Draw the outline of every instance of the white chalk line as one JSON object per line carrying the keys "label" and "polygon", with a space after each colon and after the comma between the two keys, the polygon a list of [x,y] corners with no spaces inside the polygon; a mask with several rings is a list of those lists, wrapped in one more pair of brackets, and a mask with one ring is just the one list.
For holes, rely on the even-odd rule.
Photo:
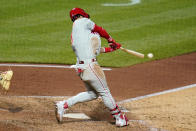
{"label": "white chalk line", "polygon": [[129,120],[129,122],[133,122],[131,123],[136,122],[149,128],[150,130],[151,131],[168,131],[163,129],[157,128],[155,128],[151,126],[146,122],[143,120]]}
{"label": "white chalk line", "polygon": [[119,4],[109,3],[102,4],[102,6],[130,6],[135,5],[141,3],[141,0],[130,0],[130,2],[129,3],[125,3],[121,4],[123,3]]}
{"label": "white chalk line", "polygon": [[175,92],[186,89],[196,87],[196,84],[191,84],[193,85],[189,85],[182,87],[171,89],[160,92],[155,93],[146,95],[145,96],[141,96],[133,98],[127,99],[119,102],[117,103],[121,104],[129,102],[138,100],[151,97],[160,95],[170,93]]}
{"label": "white chalk line", "polygon": [[0,96],[0,98],[6,98],[4,97],[13,98],[68,98],[72,96]]}
{"label": "white chalk line", "polygon": [[[95,121],[88,116],[84,113],[80,113],[80,112],[78,113],[67,113],[63,115],[63,117],[75,119],[81,119],[86,121],[86,122],[90,121],[93,122],[91,121],[98,122],[104,122],[102,121],[108,122],[104,120],[101,120]],[[144,126],[145,126],[151,130],[149,131],[167,131],[165,130],[152,127],[147,123],[143,120],[130,120],[128,121],[132,123],[136,122]],[[0,108],[0,111],[7,112],[12,112],[8,110],[10,109],[6,109]],[[30,112],[33,110],[21,110],[26,112]],[[47,112],[54,112],[54,110],[47,110]],[[14,112],[12,113],[16,113],[18,112]]]}
{"label": "white chalk line", "polygon": [[[146,95],[145,96],[141,96],[133,98],[128,99],[118,102],[118,104],[128,103],[129,102],[143,99],[151,97],[165,94],[179,91],[187,89],[196,87],[196,84],[191,84],[193,85],[188,85],[186,86],[173,89],[167,90],[160,92],[155,93]],[[1,97],[9,97],[24,98],[66,98],[71,96],[0,96]],[[129,122],[138,122],[138,123],[147,127],[151,130],[149,131],[168,131],[163,129],[157,128],[155,128],[151,126],[146,122],[143,120],[129,120]],[[77,117],[78,117],[83,118],[85,114],[83,112],[80,117],[80,113]],[[7,110],[5,109],[0,108],[0,110],[5,111]],[[71,117],[75,117],[77,116],[69,116]]]}
{"label": "white chalk line", "polygon": [[[169,93],[176,92],[182,90],[191,88],[196,87],[196,84],[191,84],[193,85],[189,85],[181,87],[168,90],[167,90],[160,92],[150,94],[146,95],[133,98],[128,98],[130,99],[123,100],[119,102],[116,103],[120,104],[127,103],[133,101],[139,100],[151,97],[160,95]],[[0,96],[0,98],[3,97],[8,97],[23,98],[68,98],[72,96]]]}
{"label": "white chalk line", "polygon": [[[186,86],[173,89],[167,90],[160,92],[155,93],[146,95],[145,96],[141,96],[133,98],[128,99],[118,102],[118,104],[121,104],[130,102],[143,99],[148,98],[155,96],[161,95],[165,94],[179,91],[187,89],[196,87],[196,84],[191,84],[193,85],[188,85]],[[157,128],[155,128],[153,127],[143,120],[128,120],[131,122],[136,122],[149,128],[150,130],[151,131],[168,131],[163,129]]]}
{"label": "white chalk line", "polygon": [[[28,67],[43,68],[65,68],[72,69],[72,66],[74,65],[67,66],[69,65],[53,65],[39,64],[0,64],[0,66],[4,66],[15,67]],[[102,66],[102,70],[109,71],[113,70],[110,68],[103,68]]]}

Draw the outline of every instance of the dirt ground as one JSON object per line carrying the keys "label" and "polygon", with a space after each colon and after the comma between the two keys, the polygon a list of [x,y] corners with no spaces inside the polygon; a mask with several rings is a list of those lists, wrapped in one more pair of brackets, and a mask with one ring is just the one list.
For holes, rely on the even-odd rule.
{"label": "dirt ground", "polygon": [[[120,130],[143,131],[153,130],[160,131],[172,130],[183,131],[194,131],[196,128],[196,109],[195,88],[188,90],[184,93],[175,93],[133,102],[125,103],[121,105],[129,110],[127,114],[130,120],[130,126],[121,128],[116,128],[107,110],[103,105],[102,100],[97,100],[77,105],[71,108],[70,112],[82,112],[91,117],[91,120],[67,119],[64,120],[63,124],[57,124],[54,114],[54,109],[53,102],[57,100],[65,99],[78,93],[85,90],[84,85],[73,69],[53,68],[20,67],[19,67],[11,67],[14,72],[14,75],[9,92],[5,94],[1,91],[0,100],[0,130],[14,130],[18,131],[25,130],[87,130]],[[196,53],[193,53],[162,60],[154,61],[123,68],[112,68],[112,71],[105,71],[106,77],[112,94],[117,101],[119,101],[144,95],[193,84],[196,84]],[[3,71],[8,69],[8,67],[0,66],[0,70]],[[66,96],[64,97],[44,97],[42,96]],[[28,97],[30,96],[38,96],[36,97]]]}
{"label": "dirt ground", "polygon": [[188,89],[183,90],[162,95],[153,97],[147,98],[140,100],[133,101],[129,103],[125,103],[122,105],[128,109],[132,109],[132,113],[136,115],[140,120],[144,120],[150,125],[155,128],[155,127],[159,129],[164,129],[168,131],[195,131],[196,129],[196,94],[195,96],[196,89],[196,85],[195,87]]}

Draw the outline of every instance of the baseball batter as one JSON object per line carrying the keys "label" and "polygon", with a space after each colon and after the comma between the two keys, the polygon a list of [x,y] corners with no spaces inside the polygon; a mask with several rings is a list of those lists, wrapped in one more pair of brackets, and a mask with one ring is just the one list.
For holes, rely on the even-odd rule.
{"label": "baseball batter", "polygon": [[[72,33],[71,37],[72,47],[77,57],[76,69],[81,79],[84,83],[86,87],[87,92],[82,92],[72,97],[67,100],[60,101],[56,103],[56,117],[59,123],[61,123],[63,115],[67,109],[77,103],[90,101],[96,99],[100,95],[106,107],[110,110],[112,115],[116,121],[116,126],[127,126],[128,124],[127,122],[128,120],[124,113],[123,115],[121,112],[112,96],[108,87],[104,73],[98,63],[96,57],[101,53],[105,53],[114,51],[120,48],[121,44],[115,42],[115,41],[102,27],[98,26],[92,21],[91,22],[90,17],[82,8],[73,8],[70,12],[70,16],[73,23]],[[100,37],[106,38],[109,44],[109,47],[101,47],[101,41]]]}

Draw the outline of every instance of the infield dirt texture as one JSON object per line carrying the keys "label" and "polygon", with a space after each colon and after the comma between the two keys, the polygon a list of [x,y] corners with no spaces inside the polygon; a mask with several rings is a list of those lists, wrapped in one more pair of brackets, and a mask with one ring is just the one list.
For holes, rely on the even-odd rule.
{"label": "infield dirt texture", "polygon": [[[90,117],[90,120],[69,119],[65,118],[63,124],[59,125],[55,119],[53,102],[57,100],[67,99],[68,97],[85,90],[83,83],[81,81],[73,69],[38,68],[34,67],[12,67],[14,75],[10,91],[6,94],[1,93],[0,100],[0,130],[4,130],[8,131],[15,130],[19,131],[24,130],[52,130],[50,131],[59,130],[86,130],[90,131],[95,130],[99,131],[102,130],[106,131],[111,130],[149,131],[192,131],[196,130],[196,87],[162,95],[129,102],[121,103],[120,106],[128,110],[127,114],[130,120],[130,126],[122,128],[116,128],[107,109],[103,105],[101,99],[73,106],[70,110],[70,112],[77,112],[84,113]],[[112,71],[105,71],[109,86],[114,97],[118,102],[127,99],[171,89],[189,85],[196,83],[196,53],[195,53],[185,55],[163,60],[156,61],[123,68],[112,68]],[[9,67],[0,67],[0,70],[4,70]],[[66,96],[64,97],[57,97],[59,96]]]}

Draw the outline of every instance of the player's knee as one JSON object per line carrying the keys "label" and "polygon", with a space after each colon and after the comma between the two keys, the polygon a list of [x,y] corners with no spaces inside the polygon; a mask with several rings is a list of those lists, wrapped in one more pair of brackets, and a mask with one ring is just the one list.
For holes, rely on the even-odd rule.
{"label": "player's knee", "polygon": [[90,95],[92,99],[97,99],[98,97],[98,96],[95,92],[91,91],[88,91],[88,92]]}
{"label": "player's knee", "polygon": [[104,90],[103,92],[99,92],[99,94],[102,98],[103,97],[107,96],[107,94]]}

